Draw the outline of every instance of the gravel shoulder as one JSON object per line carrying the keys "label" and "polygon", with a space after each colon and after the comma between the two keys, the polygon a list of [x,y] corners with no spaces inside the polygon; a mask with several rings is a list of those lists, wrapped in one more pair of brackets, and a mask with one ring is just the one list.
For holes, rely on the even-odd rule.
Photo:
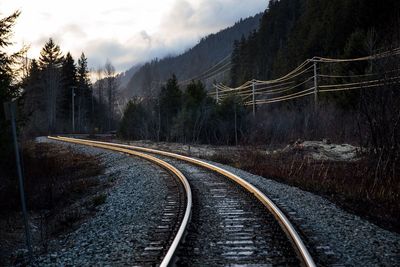
{"label": "gravel shoulder", "polygon": [[[94,217],[85,222],[75,231],[64,235],[50,242],[48,254],[38,257],[34,265],[39,266],[64,266],[68,265],[81,266],[113,266],[130,265],[148,243],[149,232],[156,226],[161,217],[162,209],[159,208],[166,203],[167,185],[163,180],[158,178],[163,170],[156,166],[144,160],[124,155],[124,154],[106,151],[101,149],[57,142],[80,152],[97,156],[105,166],[105,174],[115,179],[116,185],[108,190],[106,200]],[[40,142],[56,142],[41,137]]]}

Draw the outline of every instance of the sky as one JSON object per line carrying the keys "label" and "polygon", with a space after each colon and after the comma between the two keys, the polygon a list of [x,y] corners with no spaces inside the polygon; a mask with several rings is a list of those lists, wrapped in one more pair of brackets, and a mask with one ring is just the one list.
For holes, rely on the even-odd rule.
{"label": "sky", "polygon": [[64,53],[70,52],[76,60],[83,51],[88,58],[89,68],[94,69],[105,64],[106,60],[110,60],[118,72],[125,71],[135,64],[148,61],[156,57],[161,58],[165,56],[179,54],[196,44],[200,38],[232,25],[241,18],[246,18],[266,9],[268,0],[114,0],[110,1],[98,0],[70,0],[66,1],[56,0],[0,0],[0,17],[6,16],[19,9],[21,14],[14,28],[13,49],[17,50],[24,45],[30,45],[28,57],[33,58],[38,58],[42,47],[51,36]]}

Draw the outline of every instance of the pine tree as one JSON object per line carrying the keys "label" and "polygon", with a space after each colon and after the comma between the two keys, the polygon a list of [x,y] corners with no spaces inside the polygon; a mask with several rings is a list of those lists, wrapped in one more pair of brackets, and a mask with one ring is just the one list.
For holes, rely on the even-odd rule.
{"label": "pine tree", "polygon": [[21,13],[17,11],[7,17],[0,19],[0,106],[1,104],[0,111],[0,169],[3,167],[10,169],[7,165],[7,159],[11,153],[11,143],[9,129],[9,123],[5,121],[4,110],[2,106],[4,102],[7,102],[20,95],[20,91],[18,89],[15,78],[16,74],[14,69],[12,68],[17,58],[22,53],[18,53],[10,55],[7,53],[6,48],[12,44],[10,40],[12,33],[12,29],[15,24],[16,20]]}
{"label": "pine tree", "polygon": [[42,69],[50,68],[51,67],[55,67],[59,68],[60,67],[63,60],[63,57],[59,46],[55,44],[52,38],[51,37],[42,49],[40,53],[39,64]]}
{"label": "pine tree", "polygon": [[161,122],[160,127],[161,131],[159,132],[166,134],[164,137],[168,140],[170,139],[171,135],[170,135],[173,119],[178,113],[181,108],[182,104],[182,93],[180,89],[178,83],[177,78],[174,73],[171,78],[167,82],[166,86],[162,87],[159,97],[160,105],[159,109]]}
{"label": "pine tree", "polygon": [[145,109],[142,103],[130,100],[127,104],[124,111],[122,119],[119,125],[118,135],[124,138],[127,138],[135,140],[140,139],[147,138],[146,133],[147,124],[149,119]]}
{"label": "pine tree", "polygon": [[48,126],[47,124],[47,129],[49,133],[56,131],[57,119],[57,97],[59,93],[61,85],[61,75],[60,70],[63,59],[61,51],[59,46],[55,44],[51,38],[50,38],[40,52],[39,65],[43,73],[42,79],[45,92],[45,98]]}
{"label": "pine tree", "polygon": [[23,83],[25,88],[24,95],[24,112],[27,117],[28,121],[24,128],[24,132],[28,135],[45,134],[44,130],[43,125],[46,125],[45,120],[45,106],[42,100],[44,96],[44,91],[41,82],[41,78],[42,74],[37,62],[34,58],[30,64],[27,76]]}
{"label": "pine tree", "polygon": [[72,94],[73,90],[76,90],[77,86],[77,69],[74,60],[69,52],[65,55],[65,59],[62,61],[61,78],[61,88],[59,96],[59,103],[58,114],[59,114],[58,118],[61,119],[62,128],[62,132],[66,132],[72,129]]}
{"label": "pine tree", "polygon": [[199,81],[192,81],[187,87],[183,95],[183,107],[181,113],[183,113],[181,125],[182,125],[184,134],[184,141],[198,142],[208,121],[210,112],[207,112],[213,104],[211,100],[207,95],[207,92],[203,84]]}
{"label": "pine tree", "polygon": [[83,52],[78,60],[77,81],[78,88],[77,93],[78,100],[77,103],[77,111],[78,119],[77,117],[78,127],[79,131],[87,131],[90,129],[84,129],[83,125],[87,126],[92,120],[90,115],[91,115],[93,111],[92,92],[91,83],[89,77],[89,72],[87,66],[87,58]]}
{"label": "pine tree", "polygon": [[[10,39],[12,32],[12,28],[14,25],[16,20],[20,14],[20,12],[14,12],[13,14],[7,17],[0,20],[0,101],[2,102],[7,101],[19,95],[19,93],[14,86],[14,76],[15,74],[11,66],[15,63],[19,53],[11,55],[7,54],[5,49],[12,44],[9,39]],[[1,109],[0,114],[4,111]]]}

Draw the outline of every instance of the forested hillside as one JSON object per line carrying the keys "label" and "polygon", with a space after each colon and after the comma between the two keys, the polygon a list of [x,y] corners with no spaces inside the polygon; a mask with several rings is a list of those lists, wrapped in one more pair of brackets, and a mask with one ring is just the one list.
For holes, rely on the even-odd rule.
{"label": "forested hillside", "polygon": [[[206,67],[197,69],[196,57],[183,61],[189,54],[146,64],[131,82],[133,92],[140,93],[161,88],[161,94],[155,93],[148,98],[139,98],[129,103],[120,124],[119,135],[123,138],[187,143],[230,144],[257,145],[286,148],[269,154],[255,152],[254,148],[240,154],[237,160],[232,162],[233,155],[230,151],[212,158],[224,163],[228,162],[267,177],[273,177],[303,188],[329,195],[337,195],[340,203],[344,198],[354,210],[353,202],[362,204],[354,208],[367,216],[385,218],[394,222],[398,221],[398,198],[400,146],[400,95],[399,87],[400,39],[400,2],[396,0],[271,0],[261,19],[260,26],[246,37],[239,37],[229,46],[233,47],[230,79],[216,85],[212,92],[198,81],[188,84],[181,81],[200,74]],[[315,140],[325,145],[350,143],[357,147],[357,159],[354,163],[342,159],[337,162],[327,161],[322,157],[311,161],[305,154],[304,140]],[[197,59],[217,63],[224,55],[208,47],[207,57]],[[153,82],[165,79],[165,74],[176,73],[165,85]],[[211,35],[210,40],[221,43]],[[195,55],[195,48],[188,52]],[[145,91],[135,91],[138,87]],[[292,146],[294,153],[289,153]]]}
{"label": "forested hillside", "polygon": [[196,76],[205,71],[217,63],[231,54],[233,41],[247,35],[254,30],[258,28],[261,14],[242,20],[230,27],[215,34],[212,34],[200,40],[198,44],[181,55],[174,57],[168,57],[160,60],[156,59],[147,63],[138,70],[131,79],[124,94],[126,96],[142,95],[149,94],[152,89],[159,89],[160,82],[165,82],[174,73],[179,80],[189,79]]}
{"label": "forested hillside", "polygon": [[131,67],[131,68],[126,71],[122,73],[117,76],[119,86],[119,90],[125,90],[128,84],[135,73],[141,68],[142,64],[139,63]]}
{"label": "forested hillside", "polygon": [[[358,0],[332,0],[328,1],[312,0],[270,0],[267,11],[263,14],[258,31],[247,38],[235,41],[232,59],[234,64],[231,71],[231,86],[237,86],[253,78],[266,80],[286,74],[306,59],[315,56],[343,58],[351,58],[369,54],[372,50],[390,45],[398,38],[400,21],[400,2],[396,0],[370,0],[366,1]],[[371,43],[367,49],[366,42]]]}

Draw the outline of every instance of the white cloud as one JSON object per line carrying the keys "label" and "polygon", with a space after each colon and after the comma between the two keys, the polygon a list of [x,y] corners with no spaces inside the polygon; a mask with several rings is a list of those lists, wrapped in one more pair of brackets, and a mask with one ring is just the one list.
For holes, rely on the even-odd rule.
{"label": "white cloud", "polygon": [[155,57],[162,57],[168,54],[180,53],[197,42],[203,36],[229,26],[242,17],[247,17],[261,11],[267,7],[267,1],[263,0],[158,0],[116,0],[112,2],[103,0],[93,1],[72,0],[66,1],[36,0],[8,0],[0,2],[1,17],[7,15],[17,9],[23,11],[15,28],[15,35],[16,47],[21,47],[22,43],[31,45],[29,57],[38,57],[40,49],[51,36],[58,43],[64,52],[70,51],[75,58],[79,57],[80,53],[84,51],[88,58],[90,67],[95,67],[104,63],[108,57],[116,67],[117,71],[122,71],[139,62],[149,60]]}

